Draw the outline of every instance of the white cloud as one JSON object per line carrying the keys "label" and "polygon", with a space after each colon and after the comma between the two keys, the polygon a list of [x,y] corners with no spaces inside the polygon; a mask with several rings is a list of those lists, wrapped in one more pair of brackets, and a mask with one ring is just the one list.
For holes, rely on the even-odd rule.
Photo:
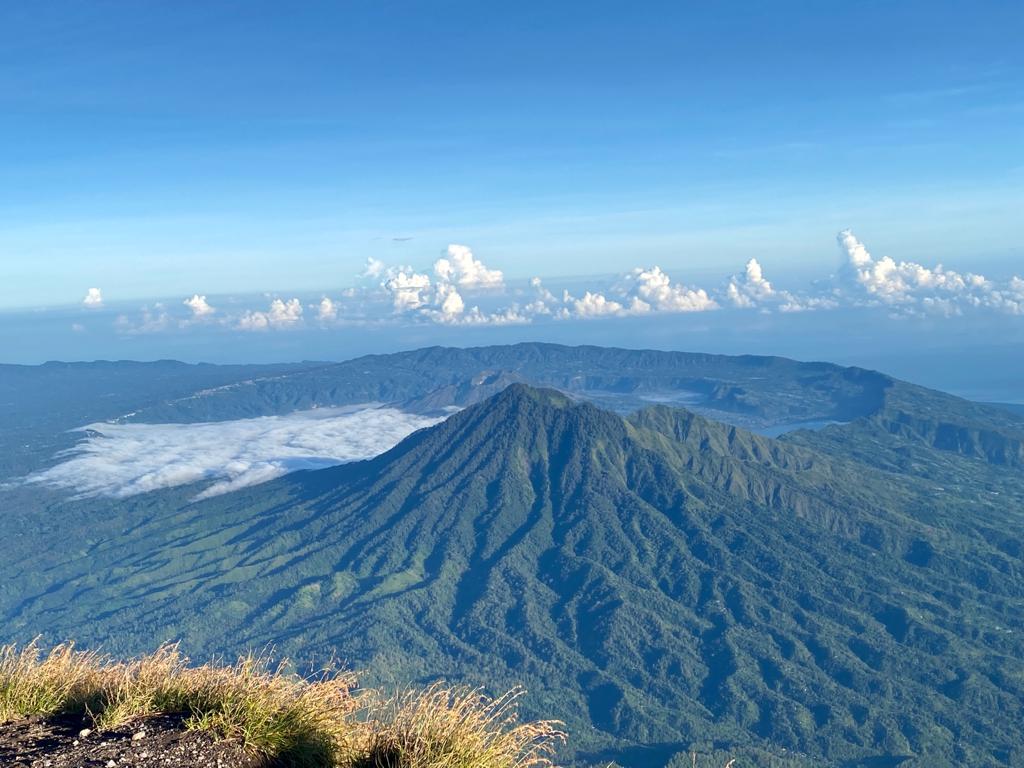
{"label": "white cloud", "polygon": [[992,287],[987,296],[986,306],[1013,315],[1024,315],[1024,279],[1014,275],[1005,287],[1000,288]]}
{"label": "white cloud", "polygon": [[727,298],[735,306],[743,308],[751,308],[757,306],[762,302],[772,298],[776,293],[771,284],[764,276],[761,265],[754,257],[747,262],[744,275],[739,277],[734,277],[730,280],[727,290]]}
{"label": "white cloud", "polygon": [[692,289],[680,283],[672,283],[668,275],[657,266],[648,269],[636,268],[629,276],[636,282],[636,291],[638,298],[655,310],[666,312],[700,312],[718,308],[718,304],[711,298],[704,289]]}
{"label": "white cloud", "polygon": [[[703,289],[690,288],[680,283],[674,283],[658,266],[650,268],[637,268],[625,275],[620,283],[612,288],[611,295],[596,291],[587,290],[581,298],[577,298],[567,291],[563,292],[562,307],[554,313],[558,319],[578,318],[584,319],[613,316],[642,315],[659,312],[673,313],[706,311],[719,308],[717,302]],[[541,288],[539,280],[535,288]]]}
{"label": "white cloud", "polygon": [[443,317],[448,318],[455,318],[462,315],[465,309],[465,304],[463,299],[455,286],[448,284],[443,284],[438,287],[437,297],[437,301],[440,305],[440,311]]}
{"label": "white cloud", "polygon": [[76,447],[62,455],[62,462],[46,470],[29,476],[24,482],[74,491],[80,497],[104,496],[121,498],[159,489],[201,482],[210,484],[198,494],[201,499],[258,483],[301,469],[313,469],[369,458],[386,451],[414,431],[441,421],[391,408],[358,406],[345,408],[325,408],[286,415],[201,424],[92,424],[81,429],[87,437]]}
{"label": "white cloud", "polygon": [[527,315],[518,307],[514,306],[493,312],[484,312],[475,306],[460,314],[445,316],[438,315],[434,318],[439,322],[451,325],[472,326],[481,326],[486,325],[493,326],[516,325],[527,324],[531,322],[531,317]]}
{"label": "white cloud", "polygon": [[434,265],[434,279],[407,266],[382,269],[387,278],[380,285],[390,295],[394,311],[399,314],[412,313],[418,317],[446,324],[501,324],[529,322],[529,317],[514,304],[491,313],[482,311],[478,306],[468,307],[461,289],[501,288],[503,284],[502,271],[489,269],[475,258],[467,246],[453,244],[448,246],[446,258],[439,259]]}
{"label": "white cloud", "polygon": [[898,262],[887,256],[876,259],[850,230],[844,230],[836,236],[845,259],[839,274],[846,288],[854,290],[853,301],[859,303],[890,305],[900,311],[911,312],[921,311],[949,316],[958,315],[971,308],[983,308],[1019,314],[1023,309],[1015,292],[1013,279],[1006,286],[1000,286],[978,274],[964,273],[946,269],[940,264],[930,267],[918,263],[904,261]]}
{"label": "white cloud", "polygon": [[303,310],[300,302],[296,297],[287,301],[277,298],[271,302],[268,312],[247,310],[239,320],[236,327],[240,330],[253,331],[261,331],[273,328],[285,328],[295,326],[302,320]]}
{"label": "white cloud", "polygon": [[533,277],[530,281],[530,286],[536,291],[538,300],[547,305],[557,303],[557,299],[547,288],[543,286],[542,281],[540,277]]}
{"label": "white cloud", "polygon": [[182,303],[190,309],[194,318],[202,318],[211,315],[215,312],[215,308],[208,303],[205,295],[194,294],[191,298],[184,300]]}
{"label": "white cloud", "polygon": [[744,274],[731,277],[726,289],[725,298],[733,307],[744,309],[758,309],[762,312],[768,312],[774,309],[786,313],[831,309],[838,307],[838,303],[832,295],[813,295],[798,294],[775,288],[765,275],[761,264],[757,259],[752,258],[746,263]]}
{"label": "white cloud", "polygon": [[463,318],[464,324],[487,325],[514,325],[527,324],[531,322],[531,316],[515,305],[490,313],[481,312],[477,307],[473,307]]}
{"label": "white cloud", "polygon": [[410,267],[401,267],[389,270],[389,276],[381,285],[391,295],[394,311],[401,312],[417,309],[427,303],[426,295],[431,285],[430,277],[425,274],[417,273]]}
{"label": "white cloud", "polygon": [[[896,262],[888,256],[876,260],[850,230],[844,230],[836,237],[847,258],[844,274],[850,277],[870,295],[886,302],[898,302],[911,300],[916,292],[939,290],[955,293],[963,291],[969,284],[976,288],[980,283],[973,275],[963,276],[956,272],[947,271],[940,265],[930,269],[914,262]],[[981,277],[980,284],[985,283]]]}
{"label": "white cloud", "polygon": [[567,313],[563,313],[563,317],[575,316],[581,318],[588,318],[621,315],[626,313],[625,307],[620,303],[606,297],[602,294],[586,291],[582,298],[577,299],[566,291],[563,295],[563,300]]}
{"label": "white cloud", "polygon": [[854,235],[850,228],[840,232],[837,236],[839,242],[846,255],[846,262],[855,268],[863,267],[873,262],[873,260],[866,248]]}
{"label": "white cloud", "polygon": [[385,270],[385,266],[384,262],[373,257],[368,257],[364,271],[359,275],[363,278],[377,278],[384,274]]}
{"label": "white cloud", "polygon": [[269,320],[266,313],[257,311],[247,310],[239,319],[236,326],[237,330],[250,331],[261,331],[269,329]]}
{"label": "white cloud", "polygon": [[505,325],[530,323],[531,317],[522,310],[516,304],[491,312],[482,311],[478,306],[466,307],[464,299],[454,284],[442,282],[437,287],[433,305],[422,310],[422,315],[436,322],[451,325]]}
{"label": "white cloud", "polygon": [[479,260],[474,257],[472,251],[468,246],[456,244],[450,244],[447,249],[447,257],[437,260],[434,265],[435,274],[440,281],[455,283],[460,286],[468,288],[494,288],[501,287],[503,283],[503,273],[499,270],[489,269]]}
{"label": "white cloud", "polygon": [[338,308],[336,303],[329,298],[325,296],[321,300],[318,306],[318,313],[317,317],[320,322],[332,322],[336,320],[338,315]]}
{"label": "white cloud", "polygon": [[103,304],[102,293],[100,289],[94,287],[88,289],[87,293],[82,302],[85,307],[90,308],[100,308]]}
{"label": "white cloud", "polygon": [[835,309],[839,307],[839,303],[836,299],[829,296],[799,296],[786,292],[778,293],[782,300],[778,307],[779,311],[787,313]]}
{"label": "white cloud", "polygon": [[272,324],[281,325],[291,324],[299,321],[303,313],[302,305],[297,298],[285,302],[280,299],[276,299],[272,301],[270,309],[270,319]]}
{"label": "white cloud", "polygon": [[532,277],[529,283],[535,294],[534,299],[523,308],[523,312],[526,317],[541,315],[551,315],[560,303],[553,293],[542,284],[541,278],[537,277]]}

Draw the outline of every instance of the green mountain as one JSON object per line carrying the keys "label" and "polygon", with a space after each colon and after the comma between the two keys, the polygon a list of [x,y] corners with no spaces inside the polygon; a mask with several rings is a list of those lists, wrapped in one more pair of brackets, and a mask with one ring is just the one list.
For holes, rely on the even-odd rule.
{"label": "green mountain", "polygon": [[270,644],[299,660],[321,659],[337,651],[374,681],[406,683],[444,677],[501,689],[519,681],[529,687],[528,712],[566,719],[579,763],[614,760],[627,766],[662,766],[691,747],[722,750],[763,765],[1012,765],[1024,762],[1024,549],[1019,541],[1024,507],[1019,421],[1008,414],[854,369],[844,381],[870,380],[875,407],[850,423],[771,439],[679,409],[656,405],[625,417],[552,391],[514,384],[370,461],[304,473],[199,503],[189,503],[194,487],[120,501],[116,517],[96,501],[61,502],[53,507],[80,536],[55,537],[30,567],[15,566],[0,590],[5,635],[17,639],[39,630],[130,653],[178,637],[197,657]]}
{"label": "green mountain", "polygon": [[130,415],[131,420],[143,422],[178,422],[213,421],[291,412],[298,409],[369,402],[401,403],[410,410],[427,411],[476,403],[515,381],[555,388],[623,413],[656,402],[678,403],[741,426],[757,427],[821,420],[847,421],[878,410],[884,393],[894,380],[876,372],[824,363],[800,362],[779,357],[718,355],[669,351],[620,349],[589,346],[571,347],[540,342],[463,349],[435,347],[384,355],[370,355],[339,363],[299,367],[295,370],[253,374],[236,383],[175,398],[158,400]]}

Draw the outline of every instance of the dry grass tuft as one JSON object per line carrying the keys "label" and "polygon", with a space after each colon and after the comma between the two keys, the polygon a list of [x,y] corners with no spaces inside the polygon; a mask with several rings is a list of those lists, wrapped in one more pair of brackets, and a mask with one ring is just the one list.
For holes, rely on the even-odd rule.
{"label": "dry grass tuft", "polygon": [[309,681],[286,673],[282,665],[272,668],[265,657],[247,656],[230,668],[211,665],[191,667],[175,645],[165,645],[152,654],[123,663],[95,653],[75,651],[72,644],[59,645],[44,656],[34,642],[20,650],[13,646],[0,647],[0,722],[35,714],[82,713],[90,715],[98,729],[111,728],[157,713],[180,713],[188,716],[187,727],[211,731],[219,737],[239,740],[254,752],[278,759],[282,763],[309,768],[341,764],[352,757],[357,744],[366,743],[365,727],[355,719],[358,706],[351,692],[356,680],[350,675],[325,675]]}
{"label": "dry grass tuft", "polygon": [[542,768],[553,765],[550,759],[556,747],[565,737],[559,728],[561,724],[553,721],[520,723],[516,709],[516,701],[524,692],[519,688],[498,699],[491,699],[476,690],[435,685],[422,692],[410,692],[384,704],[372,724],[372,736],[365,755],[354,764],[359,768]]}
{"label": "dry grass tuft", "polygon": [[105,661],[97,654],[75,651],[72,644],[57,645],[42,659],[37,644],[33,642],[19,651],[14,645],[0,647],[0,722],[35,714],[50,715],[69,710],[88,710],[99,703],[93,698],[100,687],[101,669]]}
{"label": "dry grass tuft", "polygon": [[351,674],[326,674],[308,680],[288,673],[283,664],[272,668],[267,657],[249,655],[232,666],[191,666],[176,645],[163,646],[151,655],[123,662],[91,652],[76,651],[72,644],[59,645],[44,655],[34,642],[19,650],[15,645],[0,647],[0,723],[31,715],[82,713],[91,716],[97,728],[111,728],[158,713],[184,713],[187,727],[210,731],[219,737],[238,740],[254,752],[298,768],[544,768],[552,765],[550,758],[564,737],[555,722],[520,723],[515,706],[521,690],[493,700],[475,690],[437,686],[382,702],[372,695],[353,696],[356,680]]}
{"label": "dry grass tuft", "polygon": [[364,740],[355,719],[357,704],[351,693],[356,681],[352,675],[323,675],[310,681],[287,673],[283,664],[271,668],[269,658],[249,655],[228,668],[209,665],[191,667],[175,646],[164,646],[150,656],[107,667],[102,709],[96,718],[98,727],[113,727],[136,718],[164,712],[188,713],[188,727],[211,731],[222,738],[237,739],[258,753],[276,757],[295,766],[321,766],[335,763],[352,753],[356,742]]}

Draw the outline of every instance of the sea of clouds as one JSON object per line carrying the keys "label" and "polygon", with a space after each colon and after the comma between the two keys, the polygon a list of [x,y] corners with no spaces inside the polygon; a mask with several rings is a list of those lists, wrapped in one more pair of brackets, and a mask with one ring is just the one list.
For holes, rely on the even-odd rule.
{"label": "sea of clouds", "polygon": [[103,496],[122,498],[159,489],[205,482],[209,483],[195,498],[207,498],[264,482],[300,469],[317,469],[380,455],[418,429],[436,424],[440,419],[404,412],[394,408],[362,405],[342,408],[324,408],[283,415],[209,423],[177,424],[94,423],[82,428],[84,440],[62,455],[59,464],[29,476],[24,482],[73,491],[80,498]]}

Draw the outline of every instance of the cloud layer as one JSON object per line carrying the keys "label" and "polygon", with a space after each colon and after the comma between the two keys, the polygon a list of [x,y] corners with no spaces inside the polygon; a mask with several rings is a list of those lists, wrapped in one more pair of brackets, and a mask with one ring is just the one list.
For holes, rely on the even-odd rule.
{"label": "cloud layer", "polygon": [[103,496],[121,498],[164,488],[203,482],[210,483],[196,498],[206,498],[266,481],[300,469],[314,469],[372,457],[392,447],[414,431],[441,421],[391,408],[361,406],[348,408],[325,408],[279,416],[200,424],[93,424],[81,429],[87,436],[54,467],[30,476],[24,482],[70,490],[80,497]]}
{"label": "cloud layer", "polygon": [[[708,287],[689,285],[656,265],[634,267],[616,281],[553,293],[535,276],[525,288],[509,289],[502,271],[485,264],[468,246],[451,243],[429,269],[387,264],[373,257],[368,258],[357,285],[305,305],[297,298],[272,298],[269,307],[220,311],[198,293],[182,301],[190,314],[173,322],[162,305],[144,309],[138,318],[118,317],[117,328],[122,333],[149,333],[201,323],[245,331],[274,331],[312,326],[326,328],[357,324],[434,323],[452,326],[525,324],[544,319],[555,321],[590,320],[599,318],[716,311],[803,312],[855,307],[878,307],[893,315],[933,314],[951,316],[977,310],[1024,316],[1024,279],[1015,276],[1002,284],[975,273],[958,273],[939,264],[929,266],[887,257],[875,258],[851,230],[843,230],[837,237],[842,257],[840,268],[831,278],[804,289],[783,289],[769,279],[766,268],[756,256],[749,259],[741,272]],[[98,290],[90,290],[86,306],[98,306],[103,302]]]}

